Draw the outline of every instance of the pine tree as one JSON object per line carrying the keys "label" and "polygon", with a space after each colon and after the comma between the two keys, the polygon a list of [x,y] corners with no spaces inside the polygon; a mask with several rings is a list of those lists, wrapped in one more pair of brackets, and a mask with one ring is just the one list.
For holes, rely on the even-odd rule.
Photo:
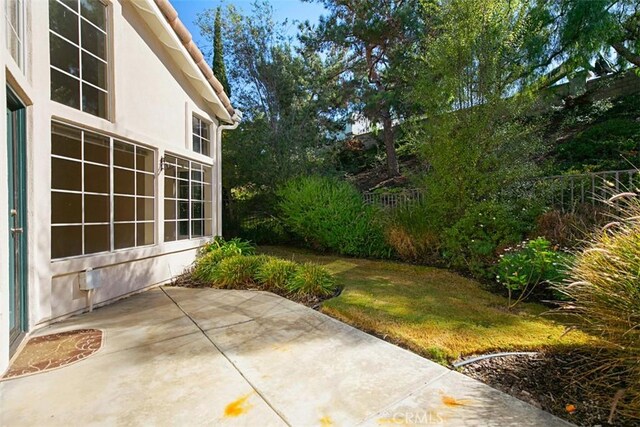
{"label": "pine tree", "polygon": [[213,46],[213,56],[212,69],[215,76],[219,80],[228,96],[231,97],[231,89],[228,82],[225,68],[222,35],[221,9],[218,7],[215,18]]}

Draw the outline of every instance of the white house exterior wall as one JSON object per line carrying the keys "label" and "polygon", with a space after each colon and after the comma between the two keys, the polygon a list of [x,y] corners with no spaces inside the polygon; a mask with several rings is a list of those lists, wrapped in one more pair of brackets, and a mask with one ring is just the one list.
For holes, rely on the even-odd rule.
{"label": "white house exterior wall", "polygon": [[[88,309],[86,294],[78,288],[78,274],[88,268],[97,269],[102,285],[96,292],[94,302],[98,305],[167,281],[180,272],[193,261],[198,247],[209,239],[203,238],[164,243],[164,179],[159,167],[159,159],[167,152],[204,164],[213,165],[212,178],[220,176],[218,160],[191,151],[191,115],[195,113],[211,123],[211,151],[217,158],[219,143],[216,139],[218,122],[212,109],[202,99],[169,54],[166,48],[154,35],[131,2],[126,0],[108,0],[110,44],[109,48],[111,113],[110,120],[105,120],[50,100],[49,35],[48,1],[40,0],[27,1],[26,77],[14,62],[6,47],[5,33],[4,0],[0,0],[2,15],[0,26],[1,44],[0,64],[5,71],[0,78],[0,99],[6,99],[5,84],[11,85],[27,105],[28,247],[29,272],[28,289],[28,322],[30,331],[55,319]],[[63,260],[51,260],[51,120],[63,122],[82,128],[144,145],[154,150],[156,162],[155,245]],[[7,145],[6,120],[0,120],[0,137],[4,143],[0,151],[0,179],[0,300],[0,373],[6,369],[9,360],[8,235]],[[219,211],[219,185],[211,184],[214,213]],[[220,231],[220,218],[215,214],[211,230]]]}

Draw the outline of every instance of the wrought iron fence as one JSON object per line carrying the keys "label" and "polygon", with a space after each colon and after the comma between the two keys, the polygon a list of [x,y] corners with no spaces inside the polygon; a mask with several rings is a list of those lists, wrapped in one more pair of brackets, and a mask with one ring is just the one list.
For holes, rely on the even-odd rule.
{"label": "wrought iron fence", "polygon": [[563,175],[544,177],[532,181],[533,196],[543,198],[547,205],[566,212],[572,212],[582,205],[589,204],[593,206],[601,205],[614,194],[626,191],[636,191],[640,186],[640,170],[635,169],[607,171],[570,175]]}
{"label": "wrought iron fence", "polygon": [[423,190],[419,189],[406,189],[406,190],[391,192],[367,192],[363,193],[363,197],[366,204],[370,204],[392,209],[406,206],[423,200],[424,196]]}

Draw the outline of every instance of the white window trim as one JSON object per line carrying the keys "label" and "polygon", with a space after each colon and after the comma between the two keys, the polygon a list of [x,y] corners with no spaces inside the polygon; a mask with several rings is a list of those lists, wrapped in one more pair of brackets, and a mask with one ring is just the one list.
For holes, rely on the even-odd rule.
{"label": "white window trim", "polygon": [[[60,262],[142,249],[159,245],[159,239],[157,227],[158,217],[157,199],[159,175],[155,169],[158,156],[158,150],[150,146],[115,136],[109,135],[102,132],[56,120],[52,120],[52,125],[56,124],[81,131],[81,160],[51,153],[50,158],[56,158],[79,163],[109,168],[109,193],[101,193],[85,191],[84,186],[84,165],[81,169],[81,190],[63,190],[51,188],[50,193],[80,194],[82,198],[82,206],[81,223],[51,223],[50,228],[62,226],[82,226],[82,254],[56,258],[51,258],[51,262]],[[134,169],[114,164],[114,142],[121,142],[150,151],[153,155],[152,163],[154,171],[150,172],[136,169],[136,157],[134,153]],[[114,169],[133,171],[134,178],[134,192],[137,192],[137,173],[154,176],[153,192],[155,196],[142,196],[127,194],[115,193],[114,182]],[[84,160],[84,144],[85,132],[92,133],[109,139],[109,165]],[[110,207],[110,222],[99,222],[85,223],[84,195],[93,195],[108,196]],[[85,254],[85,233],[84,229],[86,225],[109,225],[109,250]],[[134,221],[115,221],[114,201],[116,196],[134,198]],[[134,246],[115,249],[115,224],[134,224]],[[153,219],[137,221],[137,202],[138,198],[154,200],[153,207]],[[145,245],[137,245],[137,224],[153,224],[153,243]]]}
{"label": "white window trim", "polygon": [[[61,103],[60,104],[65,106],[104,120],[110,121],[114,116],[112,99],[113,95],[112,85],[113,63],[111,52],[112,38],[110,35],[113,31],[111,24],[111,6],[109,2],[104,0],[98,0],[105,8],[105,31],[83,16],[80,11],[81,7],[80,0],[78,0],[78,10],[74,10],[60,0],[54,0],[57,4],[62,6],[78,16],[78,44],[72,41],[52,30],[49,23],[49,33],[52,34],[77,48],[79,53],[79,70],[80,76],[75,76],[55,66],[49,60],[49,69],[52,69],[76,80],[79,81],[79,107],[77,108]],[[82,47],[82,22],[86,23],[105,35],[105,59],[101,58],[88,50]],[[105,84],[106,88],[102,88],[84,79],[83,74],[82,56],[83,52],[89,55],[105,64]],[[107,109],[105,117],[100,116],[84,110],[82,104],[84,83],[104,93],[106,98],[105,104]],[[59,102],[52,99],[53,102]]]}
{"label": "white window trim", "polygon": [[[177,181],[187,181],[189,190],[188,199],[179,198],[176,192],[176,197],[168,197],[162,194],[162,204],[167,200],[175,202],[175,218],[171,219],[167,219],[167,211],[163,208],[164,214],[161,225],[164,231],[166,222],[170,222],[175,224],[175,240],[167,240],[167,235],[163,232],[163,244],[173,244],[178,242],[191,241],[199,239],[210,239],[214,236],[213,221],[215,215],[214,208],[214,203],[212,190],[213,186],[212,182],[200,181],[193,181],[192,176],[193,164],[203,167],[209,168],[212,180],[213,181],[214,168],[212,164],[204,163],[200,161],[191,159],[187,157],[167,151],[165,151],[163,159],[163,183],[168,179],[173,179]],[[211,217],[195,218],[192,217],[192,202],[198,202],[207,203],[206,199],[200,200],[196,200],[192,199],[192,183],[194,182],[203,185],[203,198],[208,188]],[[165,162],[167,156],[188,162],[189,174],[188,180],[181,179],[177,177],[167,177],[165,173],[166,169]],[[210,233],[205,232],[206,228],[202,230],[202,235],[193,236],[192,222],[198,220],[206,224],[209,221]],[[188,219],[182,219],[178,218],[178,210],[179,202],[187,200],[188,206]],[[187,222],[189,237],[182,239],[178,238],[179,222]],[[178,187],[175,191],[178,192]]]}

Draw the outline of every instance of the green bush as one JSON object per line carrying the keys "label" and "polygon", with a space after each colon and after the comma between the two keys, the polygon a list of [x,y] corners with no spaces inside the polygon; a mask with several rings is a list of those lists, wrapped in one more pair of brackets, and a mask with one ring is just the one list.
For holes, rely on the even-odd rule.
{"label": "green bush", "polygon": [[463,216],[449,229],[444,232],[443,256],[453,268],[468,271],[478,278],[494,278],[493,269],[498,251],[521,241],[526,231],[530,226],[518,218],[514,212],[506,205],[490,201],[484,201],[467,210]]}
{"label": "green bush", "polygon": [[254,220],[245,222],[240,225],[239,233],[242,238],[255,242],[260,245],[274,245],[287,243],[291,241],[291,237],[287,232],[284,226],[278,218],[271,216],[266,216],[261,218],[255,218]]}
{"label": "green bush", "polygon": [[569,273],[571,284],[557,288],[570,300],[561,304],[561,310],[570,315],[573,325],[600,339],[594,344],[602,348],[594,356],[599,365],[592,370],[598,375],[600,389],[615,383],[616,389],[625,389],[616,408],[632,419],[640,419],[640,202],[637,194],[627,193],[611,199],[611,207],[619,210],[618,219],[593,236],[582,251],[577,254]]}
{"label": "green bush", "polygon": [[305,263],[297,268],[296,272],[288,283],[288,287],[291,292],[309,296],[328,296],[333,294],[336,290],[336,284],[332,275],[324,267],[310,263]]}
{"label": "green bush", "polygon": [[549,241],[543,238],[537,238],[524,243],[502,255],[497,267],[497,281],[507,288],[509,295],[509,306],[511,307],[535,294],[539,295],[548,296],[549,285],[562,283],[567,276],[566,271],[569,265],[570,255],[555,250]]}
{"label": "green bush", "polygon": [[214,279],[214,272],[219,262],[229,256],[224,251],[219,248],[203,252],[197,259],[192,274],[197,280],[201,281],[212,282]]}
{"label": "green bush", "polygon": [[240,255],[234,255],[223,259],[213,268],[212,277],[214,285],[221,288],[233,288],[238,287],[242,288],[255,283],[255,277],[261,265],[267,261],[269,257],[252,255],[248,256]]}
{"label": "green bush", "polygon": [[379,213],[374,207],[364,204],[362,197],[355,187],[348,183],[334,179],[317,176],[293,179],[278,190],[280,217],[288,230],[314,249],[331,250],[341,254],[374,257],[389,257],[390,250],[385,241],[382,226],[376,217]]}
{"label": "green bush", "polygon": [[385,226],[385,236],[388,244],[400,258],[406,261],[432,265],[440,263],[441,231],[432,225],[429,207],[426,203],[416,203],[400,207],[392,211]]}
{"label": "green bush", "polygon": [[297,270],[298,266],[295,262],[277,258],[270,258],[259,267],[256,276],[256,280],[260,283],[264,285],[269,289],[280,290],[286,289],[288,284]]}
{"label": "green bush", "polygon": [[255,254],[255,246],[249,241],[238,238],[235,238],[228,241],[221,237],[215,237],[212,241],[203,246],[200,253],[204,254],[215,251],[219,251],[225,258],[233,255],[251,255]]}

